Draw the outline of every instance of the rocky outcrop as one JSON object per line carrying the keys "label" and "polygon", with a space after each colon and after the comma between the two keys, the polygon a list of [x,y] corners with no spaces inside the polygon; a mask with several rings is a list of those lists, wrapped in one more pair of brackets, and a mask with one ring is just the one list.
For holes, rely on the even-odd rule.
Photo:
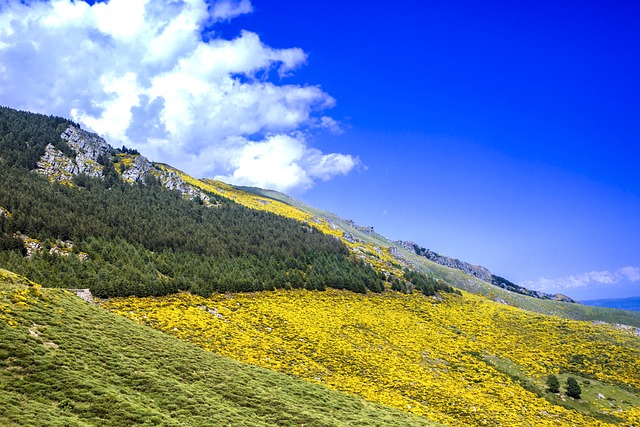
{"label": "rocky outcrop", "polygon": [[92,177],[103,177],[103,166],[99,163],[100,158],[106,156],[109,152],[110,148],[105,140],[95,135],[70,125],[61,135],[61,138],[67,142],[75,154],[75,157],[69,157],[49,143],[45,149],[45,153],[37,163],[39,173],[43,174],[56,181],[68,181],[72,179],[74,175],[81,174],[85,174]]}
{"label": "rocky outcrop", "polygon": [[36,253],[40,251],[44,248],[43,244],[39,240],[31,238],[19,232],[16,232],[13,237],[22,240],[24,247],[26,251],[26,258],[30,258]]}
{"label": "rocky outcrop", "polygon": [[397,258],[403,258],[399,250],[396,246],[390,246],[388,249],[389,254],[394,257]]}
{"label": "rocky outcrop", "polygon": [[124,180],[128,182],[143,182],[145,176],[149,173],[154,169],[153,165],[146,157],[139,155],[134,155],[131,164],[122,168],[121,177]]}
{"label": "rocky outcrop", "polygon": [[370,226],[360,226],[356,224],[353,220],[347,220],[347,224],[352,227],[356,230],[366,234],[370,234],[374,233],[374,227]]}
{"label": "rocky outcrop", "polygon": [[37,167],[36,172],[46,176],[53,181],[70,181],[74,174],[78,173],[78,168],[73,159],[66,156],[52,145],[48,144],[45,149],[45,153],[44,154],[37,163]]}
{"label": "rocky outcrop", "polygon": [[166,188],[180,192],[184,197],[192,200],[198,198],[204,204],[210,206],[214,206],[209,196],[199,189],[187,183],[175,172],[166,170],[158,175],[159,180]]}
{"label": "rocky outcrop", "polygon": [[492,275],[490,271],[484,267],[473,265],[463,261],[453,258],[447,257],[427,249],[421,247],[414,242],[408,241],[397,241],[396,243],[400,246],[432,261],[438,264],[448,267],[460,270],[467,274],[474,276],[490,284],[492,280]]}
{"label": "rocky outcrop", "polygon": [[502,277],[496,275],[492,275],[491,284],[513,292],[534,297],[539,299],[543,299],[560,301],[565,302],[576,303],[576,301],[569,297],[565,295],[561,294],[548,294],[543,292],[532,290],[526,288],[516,284]]}
{"label": "rocky outcrop", "polygon": [[66,141],[76,153],[77,156],[81,156],[84,159],[90,159],[96,162],[101,155],[105,155],[110,152],[111,148],[105,140],[97,135],[73,126],[69,126],[61,135],[61,138]]}
{"label": "rocky outcrop", "polygon": [[66,290],[73,293],[80,298],[85,301],[89,303],[94,304],[95,302],[93,296],[89,288],[81,289],[71,289],[67,288],[69,289],[64,289]]}
{"label": "rocky outcrop", "polygon": [[[15,238],[22,240],[26,253],[26,258],[31,258],[37,253],[45,249],[45,244],[37,239],[31,238],[19,232],[13,234]],[[57,256],[69,256],[73,254],[73,243],[70,241],[58,241],[54,244],[52,244],[49,250],[49,254]],[[78,252],[75,254],[80,261],[85,261],[89,259],[88,253]]]}
{"label": "rocky outcrop", "polygon": [[[566,295],[562,294],[553,294],[550,299],[563,302],[578,303],[577,301],[573,299]],[[544,295],[548,295],[550,294],[546,294]]]}
{"label": "rocky outcrop", "polygon": [[352,234],[345,231],[343,231],[343,239],[349,243],[353,244],[357,243],[357,240]]}
{"label": "rocky outcrop", "polygon": [[122,180],[131,183],[142,183],[149,174],[154,177],[166,188],[180,192],[187,199],[196,199],[206,206],[213,206],[217,205],[208,195],[199,189],[187,183],[177,172],[169,170],[151,162],[146,157],[127,151],[117,150],[113,148],[102,138],[97,135],[70,125],[61,135],[61,139],[65,140],[76,156],[72,157],[67,155],[49,143],[44,154],[37,163],[36,172],[44,175],[55,181],[64,182],[69,182],[73,179],[74,175],[85,174],[92,177],[103,178],[106,165],[115,164]]}

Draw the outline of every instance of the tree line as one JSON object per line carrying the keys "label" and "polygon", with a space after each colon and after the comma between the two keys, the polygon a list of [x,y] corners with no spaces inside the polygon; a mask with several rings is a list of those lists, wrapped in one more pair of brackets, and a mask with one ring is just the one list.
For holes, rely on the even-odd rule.
{"label": "tree line", "polygon": [[[415,272],[405,271],[405,278],[412,283],[379,275],[370,266],[351,256],[347,247],[340,241],[300,222],[263,211],[253,210],[217,195],[210,194],[221,205],[211,209],[197,202],[185,200],[178,192],[168,190],[150,175],[143,183],[131,184],[121,181],[114,169],[107,179],[92,178],[85,175],[74,176],[74,186],[52,183],[32,171],[48,143],[73,157],[73,151],[59,135],[73,122],[61,118],[17,111],[0,106],[0,206],[11,212],[11,217],[0,215],[0,265],[49,287],[90,288],[99,297],[163,295],[182,290],[206,296],[214,292],[252,291],[282,288],[324,289],[330,287],[360,292],[384,290],[385,281],[392,281],[395,289],[406,292],[416,288],[429,296],[440,290],[451,291],[447,284],[435,282]],[[15,234],[20,233],[43,242],[45,248],[27,259],[24,244]],[[48,249],[62,241],[73,241],[73,253],[67,257],[50,253]],[[101,162],[112,167],[118,149]],[[82,251],[89,259],[77,257]]]}

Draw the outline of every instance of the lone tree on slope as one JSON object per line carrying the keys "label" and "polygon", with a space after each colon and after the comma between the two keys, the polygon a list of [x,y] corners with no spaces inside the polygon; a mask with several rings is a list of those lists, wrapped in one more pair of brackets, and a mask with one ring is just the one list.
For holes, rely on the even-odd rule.
{"label": "lone tree on slope", "polygon": [[558,379],[556,375],[552,374],[549,374],[547,378],[546,383],[549,392],[554,393],[558,393],[560,389],[560,384]]}
{"label": "lone tree on slope", "polygon": [[581,389],[575,378],[571,377],[567,377],[567,396],[577,399],[580,399],[581,391]]}

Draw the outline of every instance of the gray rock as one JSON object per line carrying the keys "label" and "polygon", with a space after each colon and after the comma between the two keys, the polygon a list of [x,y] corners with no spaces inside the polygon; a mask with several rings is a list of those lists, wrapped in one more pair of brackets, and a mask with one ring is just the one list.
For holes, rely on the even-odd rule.
{"label": "gray rock", "polygon": [[37,172],[43,174],[56,181],[68,181],[72,179],[73,175],[84,174],[94,177],[103,177],[103,166],[98,163],[98,157],[106,155],[109,151],[109,147],[105,140],[95,135],[70,125],[61,135],[61,138],[66,141],[76,154],[73,158],[67,156],[50,144],[45,148],[45,152],[37,164],[38,167]]}
{"label": "gray rock", "polygon": [[93,133],[88,132],[74,126],[70,126],[61,134],[61,138],[67,142],[74,150],[77,154],[96,161],[100,155],[104,155],[110,151],[110,147],[104,139]]}
{"label": "gray rock", "polygon": [[404,259],[404,258],[397,247],[395,246],[391,246],[387,249],[390,255],[396,258],[400,258]]}
{"label": "gray rock", "polygon": [[354,244],[358,241],[357,240],[352,234],[347,232],[343,232],[343,236],[344,240],[352,244]]}
{"label": "gray rock", "polygon": [[[37,163],[37,172],[57,181],[70,181],[74,175],[81,174],[99,178],[104,177],[103,167],[98,161],[102,158],[108,158],[114,150],[105,140],[97,135],[70,125],[61,135],[62,139],[66,141],[75,153],[75,157],[70,157],[50,144],[45,148],[45,153]],[[142,182],[147,174],[152,174],[157,177],[162,185],[169,189],[178,191],[184,197],[191,200],[199,198],[205,206],[213,207],[218,205],[213,204],[209,196],[197,188],[185,182],[177,173],[160,168],[145,157],[140,155],[133,155],[133,162],[122,167],[121,177],[124,181],[132,183]],[[119,161],[124,165],[124,161]]]}
{"label": "gray rock", "polygon": [[122,179],[128,182],[142,182],[146,174],[150,172],[153,168],[153,164],[145,157],[140,155],[136,155],[132,165],[124,170],[121,175]]}
{"label": "gray rock", "polygon": [[472,275],[486,282],[491,283],[492,279],[492,276],[490,271],[484,267],[471,264],[457,259],[444,256],[430,250],[426,249],[421,255],[432,261],[444,266],[460,270],[467,274]]}
{"label": "gray rock", "polygon": [[90,289],[86,288],[87,289],[65,289],[68,291],[72,292],[77,296],[87,302],[94,304],[95,302],[91,292]]}

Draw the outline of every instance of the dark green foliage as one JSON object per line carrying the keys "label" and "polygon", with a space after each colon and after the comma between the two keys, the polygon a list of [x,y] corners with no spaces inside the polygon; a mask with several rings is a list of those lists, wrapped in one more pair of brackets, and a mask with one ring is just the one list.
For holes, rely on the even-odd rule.
{"label": "dark green foliage", "polygon": [[552,374],[549,374],[547,378],[546,383],[549,392],[554,393],[558,393],[560,389],[560,384],[558,379],[556,375]]}
{"label": "dark green foliage", "polygon": [[568,377],[566,382],[567,386],[567,393],[566,391],[567,396],[571,397],[575,399],[580,399],[581,395],[581,388],[575,378],[571,377]]}
{"label": "dark green foliage", "polygon": [[136,155],[140,155],[139,151],[135,149],[130,149],[123,145],[122,148],[117,150],[117,152],[125,154]]}
{"label": "dark green foliage", "polygon": [[44,152],[47,145],[51,144],[67,155],[72,155],[72,150],[60,136],[66,128],[75,123],[62,118],[19,111],[5,107],[0,107],[0,154],[3,165],[31,169],[35,168],[37,162]]}
{"label": "dark green foliage", "polygon": [[441,279],[433,278],[413,270],[404,269],[404,276],[407,281],[410,282],[410,286],[405,285],[403,290],[403,284],[392,283],[392,289],[407,291],[411,291],[414,288],[422,292],[426,296],[432,296],[441,291],[452,293],[460,293]]}
{"label": "dark green foliage", "polygon": [[213,292],[246,291],[280,288],[298,288],[321,289],[332,287],[360,292],[383,290],[383,284],[373,269],[358,261],[350,260],[348,249],[341,242],[314,229],[305,228],[302,224],[267,212],[252,210],[228,201],[221,207],[210,208],[185,200],[177,193],[156,185],[131,185],[120,182],[105,187],[105,181],[78,175],[73,181],[82,189],[55,184],[25,170],[0,166],[0,205],[12,212],[14,218],[3,221],[5,237],[17,231],[51,244],[59,240],[73,240],[76,250],[89,254],[89,260],[83,263],[73,256],[65,257],[50,255],[45,251],[27,260],[17,254],[15,242],[5,241],[6,251],[0,252],[0,265],[21,273],[48,287],[90,287],[98,296],[159,295],[184,290],[207,296]]}
{"label": "dark green foliage", "polygon": [[[341,242],[299,222],[265,212],[252,210],[216,196],[211,200],[223,206],[208,209],[202,200],[185,201],[179,193],[166,190],[155,177],[148,173],[141,185],[129,185],[120,180],[114,163],[119,161],[118,153],[139,154],[124,146],[100,157],[98,161],[103,167],[103,180],[79,174],[72,179],[76,188],[53,184],[31,172],[49,142],[70,156],[72,151],[59,135],[73,122],[64,119],[0,108],[0,204],[12,213],[13,219],[1,218],[0,243],[0,266],[19,272],[48,287],[90,287],[97,296],[158,295],[184,290],[207,296],[213,292],[244,291],[284,288],[324,289],[330,287],[358,292],[383,292],[385,281],[390,280],[393,289],[406,292],[418,289],[426,295],[433,295],[439,291],[453,291],[444,282],[413,272],[405,273],[406,281],[377,274],[360,260],[350,259],[347,247]],[[24,248],[20,240],[13,237],[16,231],[44,242],[46,249],[27,260],[20,255]],[[73,240],[75,252],[86,252],[90,260],[82,262],[75,256],[50,255],[48,251],[57,241]]]}
{"label": "dark green foliage", "polygon": [[4,234],[0,234],[0,251],[16,251],[22,255],[26,255],[26,250],[22,241],[19,239],[10,235],[2,233]]}

